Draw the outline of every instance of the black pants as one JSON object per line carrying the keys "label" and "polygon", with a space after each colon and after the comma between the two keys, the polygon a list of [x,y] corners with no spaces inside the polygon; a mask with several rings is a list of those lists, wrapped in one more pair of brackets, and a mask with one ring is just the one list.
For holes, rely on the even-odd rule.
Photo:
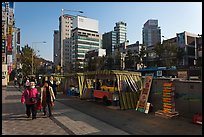
{"label": "black pants", "polygon": [[47,105],[48,107],[49,116],[52,116],[52,106],[51,102],[46,102],[46,106],[43,107],[43,111],[45,116],[47,112],[46,110]]}
{"label": "black pants", "polygon": [[36,109],[36,104],[26,104],[26,113],[29,118],[32,112],[32,118],[36,118],[36,112],[37,114]]}

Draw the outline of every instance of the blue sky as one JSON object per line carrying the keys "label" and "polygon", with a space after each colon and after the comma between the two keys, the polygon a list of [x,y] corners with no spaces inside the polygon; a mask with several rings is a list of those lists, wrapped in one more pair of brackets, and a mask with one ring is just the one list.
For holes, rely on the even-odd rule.
{"label": "blue sky", "polygon": [[[54,30],[58,30],[59,26],[59,17],[61,14],[61,9],[77,10],[81,10],[85,13],[81,14],[82,15],[99,21],[99,33],[104,34],[102,33],[108,32],[113,30],[115,23],[119,21],[123,21],[127,23],[127,36],[130,45],[138,41],[142,44],[142,32],[143,24],[149,19],[158,19],[159,26],[161,27],[161,34],[167,38],[171,38],[176,36],[176,34],[181,32],[186,31],[197,34],[202,34],[202,2],[15,2],[15,10],[14,17],[16,22],[15,26],[21,28],[21,46],[24,46],[26,44],[32,45],[32,42],[37,42],[46,41],[46,44],[40,44],[42,43],[35,44],[35,50],[39,50],[38,55],[48,60],[53,60],[53,34]],[[80,13],[74,12],[67,12],[65,14],[80,15]]]}

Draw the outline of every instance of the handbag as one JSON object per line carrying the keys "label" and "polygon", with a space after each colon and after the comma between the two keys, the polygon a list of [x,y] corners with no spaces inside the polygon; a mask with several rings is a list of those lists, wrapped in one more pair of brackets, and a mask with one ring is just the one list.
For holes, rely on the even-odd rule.
{"label": "handbag", "polygon": [[31,103],[36,103],[37,101],[37,99],[33,97],[31,97],[30,100]]}
{"label": "handbag", "polygon": [[[31,93],[29,95],[29,101],[32,103],[37,103],[37,98],[33,97],[30,97]],[[29,90],[29,92],[30,92],[30,91]]]}

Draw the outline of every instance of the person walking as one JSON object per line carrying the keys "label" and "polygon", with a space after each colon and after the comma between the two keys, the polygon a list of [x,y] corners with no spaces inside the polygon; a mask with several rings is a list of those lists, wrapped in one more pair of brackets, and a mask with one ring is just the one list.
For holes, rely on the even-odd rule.
{"label": "person walking", "polygon": [[56,99],[57,91],[57,87],[56,80],[54,80],[53,76],[50,76],[49,83],[49,84],[52,88]]}
{"label": "person walking", "polygon": [[21,85],[22,87],[23,79],[21,75],[20,75],[18,79],[19,89],[20,91]]}
{"label": "person walking", "polygon": [[15,75],[14,80],[14,84],[16,87],[18,80],[17,82],[17,77]]}
{"label": "person walking", "polygon": [[32,119],[36,119],[36,105],[38,96],[38,92],[36,88],[35,87],[35,83],[33,82],[27,82],[26,85],[26,87],[22,94],[21,100],[21,104],[22,103],[26,105],[26,112],[28,119],[30,116],[32,112]]}
{"label": "person walking", "polygon": [[40,96],[43,109],[44,115],[44,117],[47,113],[46,109],[48,105],[49,117],[53,116],[52,115],[52,108],[54,104],[55,96],[52,88],[49,84],[49,81],[45,81],[45,82],[42,88],[41,87],[41,91]]}

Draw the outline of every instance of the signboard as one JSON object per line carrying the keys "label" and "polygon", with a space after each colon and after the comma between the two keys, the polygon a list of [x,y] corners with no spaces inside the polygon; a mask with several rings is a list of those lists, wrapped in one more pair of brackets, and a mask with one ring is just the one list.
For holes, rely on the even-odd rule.
{"label": "signboard", "polygon": [[8,35],[7,38],[7,52],[12,52],[12,35]]}
{"label": "signboard", "polygon": [[145,112],[148,99],[149,94],[151,87],[153,76],[153,74],[146,74],[144,81],[144,83],[142,91],[141,91],[139,99],[137,104],[136,109],[137,110],[141,112]]}
{"label": "signboard", "polygon": [[12,68],[9,64],[8,69],[8,74],[10,74],[12,70]]}
{"label": "signboard", "polygon": [[6,64],[6,54],[4,53],[2,53],[2,64]]}
{"label": "signboard", "polygon": [[4,40],[2,36],[2,53],[5,53],[6,52],[5,47],[6,43],[5,38]]}
{"label": "signboard", "polygon": [[162,70],[158,70],[157,73],[157,77],[161,77],[162,75]]}
{"label": "signboard", "polygon": [[14,6],[14,2],[9,2],[9,8],[12,8],[13,10]]}
{"label": "signboard", "polygon": [[20,44],[20,31],[18,31],[17,34],[17,44]]}
{"label": "signboard", "polygon": [[188,74],[187,70],[185,71],[178,71],[178,78],[182,79],[183,80],[187,80],[188,76]]}
{"label": "signboard", "polygon": [[12,64],[12,55],[7,55],[7,64]]}
{"label": "signboard", "polygon": [[2,86],[7,86],[7,65],[6,64],[2,64]]}
{"label": "signboard", "polygon": [[8,25],[8,35],[12,35],[12,25]]}

